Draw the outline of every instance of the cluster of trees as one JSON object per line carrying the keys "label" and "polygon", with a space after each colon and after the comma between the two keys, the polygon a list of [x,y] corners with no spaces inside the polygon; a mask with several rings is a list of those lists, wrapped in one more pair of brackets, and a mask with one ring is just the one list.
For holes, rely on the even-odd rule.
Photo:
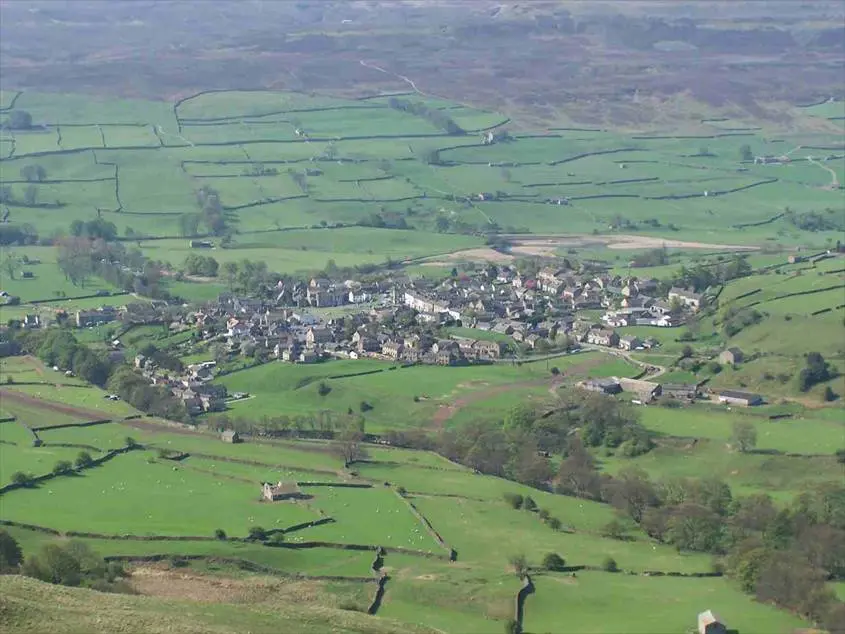
{"label": "cluster of trees", "polygon": [[636,267],[651,267],[665,265],[669,263],[668,250],[664,247],[653,249],[634,256],[631,261],[631,266]]}
{"label": "cluster of trees", "polygon": [[30,182],[40,182],[46,180],[47,176],[47,171],[42,165],[36,164],[29,164],[24,166],[20,170],[20,175],[23,180]]}
{"label": "cluster of trees", "polygon": [[180,373],[184,370],[184,365],[180,358],[169,354],[167,351],[159,349],[153,343],[149,342],[139,348],[138,353],[152,360],[157,365],[165,369]]}
{"label": "cluster of trees", "polygon": [[752,268],[745,257],[737,255],[726,261],[713,264],[700,264],[690,267],[682,266],[679,272],[672,278],[662,283],[665,290],[672,286],[693,289],[697,292],[702,292],[708,287],[725,283],[731,280],[747,276],[752,273]]}
{"label": "cluster of trees", "polygon": [[228,220],[218,191],[208,186],[204,186],[195,192],[197,203],[200,209],[200,220],[212,235],[217,236],[225,235],[228,231]]}
{"label": "cluster of trees", "polygon": [[842,217],[841,210],[836,210],[832,208],[827,208],[825,213],[813,211],[802,213],[797,213],[791,210],[786,212],[785,219],[799,229],[812,232],[825,231],[845,231],[845,221]]}
{"label": "cluster of trees", "polygon": [[[814,385],[830,380],[836,376],[836,371],[826,362],[821,354],[817,352],[809,352],[805,358],[805,367],[801,369],[798,376],[799,388],[802,392],[806,392]],[[830,398],[827,400],[834,400]]]}
{"label": "cluster of trees", "polygon": [[267,285],[275,281],[275,276],[268,268],[265,261],[251,261],[245,258],[239,262],[224,262],[221,268],[223,277],[230,291],[236,291],[253,295],[265,296]]}
{"label": "cluster of trees", "polygon": [[372,213],[358,221],[356,225],[367,227],[396,229],[405,230],[411,230],[415,228],[408,223],[405,217],[398,213],[383,213]]}
{"label": "cluster of trees", "polygon": [[25,557],[17,541],[6,530],[0,530],[0,573],[19,573],[49,583],[74,587],[79,586],[91,588],[103,592],[135,593],[124,580],[128,575],[118,562],[107,562],[82,541],[74,540],[44,544],[37,554]]}
{"label": "cluster of trees", "polygon": [[414,102],[393,97],[388,100],[388,106],[394,109],[412,114],[423,118],[436,127],[446,132],[451,135],[463,135],[467,133],[450,117],[443,111],[429,106],[422,102]]}
{"label": "cluster of trees", "polygon": [[[545,489],[555,488],[562,474],[554,472],[550,458],[554,454],[562,454],[570,448],[572,436],[578,438],[582,446],[613,448],[625,456],[639,455],[650,450],[653,444],[650,434],[639,422],[635,412],[629,405],[598,394],[589,394],[574,391],[563,394],[559,407],[549,415],[543,416],[530,406],[520,406],[513,409],[502,423],[477,421],[452,430],[443,431],[437,438],[424,443],[448,458],[466,465],[480,472],[506,478],[532,486]],[[408,435],[393,435],[391,440],[400,445],[421,440]]]}
{"label": "cluster of trees", "polygon": [[[227,430],[233,430],[241,434],[269,437],[280,436],[297,436],[318,437],[328,439],[337,437],[347,426],[349,419],[335,412],[326,410],[315,415],[277,416],[266,416],[256,419],[248,419],[244,417],[231,417],[225,414],[221,414],[209,417],[207,423],[209,428],[219,432]],[[361,419],[355,419],[356,428],[361,429]]]}
{"label": "cluster of trees", "polygon": [[39,242],[39,237],[34,226],[28,223],[19,225],[5,224],[0,224],[0,246],[16,245],[23,246],[35,244]]}
{"label": "cluster of trees", "polygon": [[288,168],[288,173],[291,178],[294,182],[300,189],[304,195],[308,195],[310,190],[306,173],[295,170],[292,168]]}
{"label": "cluster of trees", "polygon": [[278,175],[278,169],[274,167],[267,167],[260,163],[256,163],[243,170],[243,176],[273,176]]}
{"label": "cluster of trees", "polygon": [[205,256],[197,254],[189,254],[184,261],[182,269],[186,274],[208,277],[214,277],[218,276],[219,264],[216,259],[210,256]]}
{"label": "cluster of trees", "polygon": [[[5,203],[26,206],[36,206],[38,203],[38,188],[35,184],[31,183],[23,189],[23,194],[19,199],[11,187],[12,186],[4,186],[0,187],[0,203]],[[60,206],[59,201],[55,201],[55,206]]]}
{"label": "cluster of trees", "polygon": [[33,125],[32,115],[28,112],[23,110],[12,110],[2,124],[2,129],[7,130],[27,130],[32,129]]}
{"label": "cluster of trees", "polygon": [[74,237],[82,237],[92,239],[101,239],[107,242],[113,241],[117,238],[118,234],[117,228],[115,224],[100,218],[89,221],[74,220],[70,226],[70,235]]}
{"label": "cluster of trees", "polygon": [[728,337],[733,337],[745,328],[758,323],[763,320],[763,314],[755,309],[732,306],[729,305],[725,310],[722,315],[721,323],[724,334]]}
{"label": "cluster of trees", "polygon": [[[176,420],[190,420],[184,404],[165,387],[151,385],[141,376],[124,364],[112,364],[106,357],[78,342],[70,331],[62,329],[18,331],[13,339],[20,352],[37,356],[48,365],[72,370],[76,375],[93,384],[104,387],[138,409],[154,415]],[[171,364],[174,370],[181,366],[181,361],[177,359]],[[154,356],[160,361],[168,361],[163,355]]]}

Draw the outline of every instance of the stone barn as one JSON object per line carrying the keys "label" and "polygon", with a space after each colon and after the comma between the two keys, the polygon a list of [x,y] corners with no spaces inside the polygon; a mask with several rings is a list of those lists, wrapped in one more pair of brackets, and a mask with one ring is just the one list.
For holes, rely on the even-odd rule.
{"label": "stone barn", "polygon": [[710,610],[706,610],[698,615],[698,634],[727,634],[728,631],[726,625],[721,621],[717,615]]}
{"label": "stone barn", "polygon": [[235,431],[231,430],[227,430],[221,433],[221,440],[228,443],[240,443],[241,441],[240,435]]}
{"label": "stone barn", "polygon": [[298,499],[306,497],[302,493],[296,482],[285,482],[279,481],[277,484],[263,483],[262,488],[262,499],[268,501],[278,501],[292,499]]}

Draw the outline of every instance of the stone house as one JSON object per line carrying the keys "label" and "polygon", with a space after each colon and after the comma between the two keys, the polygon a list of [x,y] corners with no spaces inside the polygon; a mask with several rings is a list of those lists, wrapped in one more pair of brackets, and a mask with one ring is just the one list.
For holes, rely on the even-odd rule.
{"label": "stone house", "polygon": [[332,341],[332,333],[328,328],[312,327],[308,329],[306,336],[306,344],[310,347],[314,347],[317,345],[327,343]]}
{"label": "stone house", "polygon": [[650,402],[662,394],[662,388],[661,384],[649,381],[625,378],[620,378],[618,380],[624,392],[629,392],[635,395],[637,399],[645,403]]}
{"label": "stone house", "polygon": [[669,301],[677,300],[683,305],[697,311],[701,306],[703,299],[702,294],[697,293],[683,289],[674,287],[669,290],[668,297]]}
{"label": "stone house", "polygon": [[618,345],[620,349],[627,350],[634,350],[639,347],[641,343],[638,337],[630,335],[620,337]]}
{"label": "stone house", "polygon": [[590,329],[586,335],[586,342],[595,345],[600,345],[610,347],[616,347],[619,343],[619,336],[615,331],[606,329]]}
{"label": "stone house", "polygon": [[382,346],[382,354],[394,360],[398,360],[404,351],[404,346],[402,342],[387,340]]}
{"label": "stone house", "polygon": [[580,387],[586,390],[611,395],[617,394],[622,391],[622,387],[616,379],[610,378],[599,378],[597,379],[589,379],[580,383]]}
{"label": "stone house", "polygon": [[489,341],[479,340],[474,343],[472,347],[474,352],[474,356],[479,359],[498,359],[501,357],[504,345],[500,342],[496,341]]}

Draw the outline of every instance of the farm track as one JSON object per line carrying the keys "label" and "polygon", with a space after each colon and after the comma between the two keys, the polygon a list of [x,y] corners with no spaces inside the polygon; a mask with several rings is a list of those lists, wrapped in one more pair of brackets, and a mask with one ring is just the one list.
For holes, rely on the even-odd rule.
{"label": "farm track", "polygon": [[444,424],[454,416],[457,412],[471,404],[496,396],[504,392],[527,388],[549,385],[549,391],[553,394],[556,387],[560,385],[567,376],[582,374],[604,362],[603,358],[594,358],[566,369],[558,376],[552,379],[539,379],[531,381],[523,381],[473,392],[455,400],[450,404],[440,406],[432,418],[430,427],[438,430],[443,428]]}
{"label": "farm track", "polygon": [[10,389],[4,387],[0,389],[0,400],[7,399],[18,403],[73,416],[77,416],[85,420],[98,420],[103,418],[104,412],[96,410],[72,406],[42,399]]}

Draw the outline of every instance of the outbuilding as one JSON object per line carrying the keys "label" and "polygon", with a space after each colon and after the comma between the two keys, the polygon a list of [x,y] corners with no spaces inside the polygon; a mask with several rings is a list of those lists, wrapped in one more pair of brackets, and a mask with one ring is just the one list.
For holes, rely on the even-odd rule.
{"label": "outbuilding", "polygon": [[757,394],[743,391],[733,390],[724,390],[718,393],[718,402],[723,403],[744,406],[755,406],[763,403],[763,398]]}
{"label": "outbuilding", "polygon": [[236,431],[232,430],[225,430],[221,435],[221,439],[225,442],[234,444],[236,443],[240,443],[241,441],[240,435]]}
{"label": "outbuilding", "polygon": [[710,610],[706,610],[698,615],[698,634],[727,634],[727,626],[721,621],[717,615]]}

